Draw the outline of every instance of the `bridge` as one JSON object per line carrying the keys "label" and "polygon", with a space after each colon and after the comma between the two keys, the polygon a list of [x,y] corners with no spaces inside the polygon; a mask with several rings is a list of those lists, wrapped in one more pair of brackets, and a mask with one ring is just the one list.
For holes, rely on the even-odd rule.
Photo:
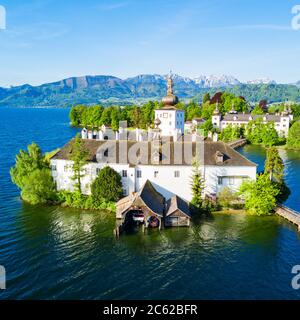
{"label": "bridge", "polygon": [[247,144],[247,140],[243,138],[244,139],[240,139],[232,141],[227,143],[227,145],[234,149],[241,147]]}
{"label": "bridge", "polygon": [[276,208],[275,209],[275,213],[284,218],[290,222],[297,226],[299,233],[300,231],[300,213],[296,211],[281,204],[278,204]]}

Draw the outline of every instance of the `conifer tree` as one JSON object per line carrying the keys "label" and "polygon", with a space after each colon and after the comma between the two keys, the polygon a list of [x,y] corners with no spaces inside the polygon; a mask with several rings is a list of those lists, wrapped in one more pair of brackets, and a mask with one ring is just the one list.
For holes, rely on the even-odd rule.
{"label": "conifer tree", "polygon": [[72,166],[73,174],[72,180],[76,181],[75,187],[77,191],[81,192],[81,180],[85,175],[84,171],[83,173],[83,168],[86,164],[88,153],[84,146],[83,141],[80,136],[80,134],[77,134],[72,144],[72,153],[70,158],[73,162]]}

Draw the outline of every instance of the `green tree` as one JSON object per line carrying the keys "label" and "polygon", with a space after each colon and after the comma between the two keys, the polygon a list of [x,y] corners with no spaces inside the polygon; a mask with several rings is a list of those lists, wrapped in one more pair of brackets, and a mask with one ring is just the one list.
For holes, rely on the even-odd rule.
{"label": "green tree", "polygon": [[20,150],[20,153],[16,157],[16,165],[10,169],[10,174],[13,182],[22,190],[27,182],[27,178],[29,174],[36,170],[40,170],[47,167],[44,157],[40,148],[37,144],[33,143],[27,147],[28,151]]}
{"label": "green tree", "polygon": [[264,114],[264,110],[258,105],[256,105],[252,111],[251,114],[256,115],[262,115]]}
{"label": "green tree", "polygon": [[158,107],[158,104],[152,101],[149,101],[141,107],[140,118],[140,124],[142,128],[146,129],[153,124],[155,115],[155,109],[159,108]]}
{"label": "green tree", "polygon": [[49,164],[42,153],[40,147],[34,143],[28,146],[28,151],[21,150],[17,156],[15,166],[11,168],[10,172],[12,181],[18,186],[21,191],[21,196],[23,200],[35,205],[36,204],[42,204],[54,199],[55,193],[55,187],[49,166]]}
{"label": "green tree", "polygon": [[278,149],[274,147],[271,147],[267,149],[265,165],[265,173],[269,175],[271,181],[281,183],[283,182],[284,170],[284,165],[282,160],[279,154]]}
{"label": "green tree", "polygon": [[71,159],[73,163],[72,163],[71,167],[73,172],[72,180],[75,181],[75,188],[80,194],[81,192],[81,180],[85,175],[85,173],[83,169],[87,162],[88,152],[85,148],[83,140],[81,138],[80,134],[78,133],[72,143],[72,151],[70,159]]}
{"label": "green tree", "polygon": [[255,120],[253,120],[249,122],[245,130],[245,136],[250,143],[255,144],[261,144],[268,147],[279,144],[281,141],[276,130],[274,126],[274,123],[265,123],[263,122],[263,118],[258,118]]}
{"label": "green tree", "polygon": [[203,104],[204,104],[208,102],[210,102],[210,98],[211,100],[210,95],[208,92],[204,94],[203,97],[203,102],[202,100]]}
{"label": "green tree", "polygon": [[44,204],[54,199],[56,191],[55,190],[55,185],[51,173],[50,169],[44,168],[39,170],[39,169],[35,170],[29,174],[26,178],[26,182],[23,187],[21,192],[21,196],[23,200],[33,205]]}
{"label": "green tree", "polygon": [[201,128],[204,132],[204,135],[207,137],[209,131],[213,131],[213,128],[212,119],[210,119],[206,120],[201,126],[200,124],[200,130]]}
{"label": "green tree", "polygon": [[122,184],[121,177],[115,170],[108,166],[106,166],[102,169],[101,169],[97,177],[94,181],[91,186],[92,197],[95,204],[100,205],[104,201],[115,201],[119,200],[122,196]]}
{"label": "green tree", "polygon": [[110,107],[104,109],[101,115],[100,124],[103,125],[110,126],[111,124],[111,114],[112,108]]}
{"label": "green tree", "polygon": [[198,118],[202,116],[202,110],[199,105],[197,105],[195,101],[191,101],[188,105],[186,111],[187,114],[186,117],[187,120],[191,120],[195,118]]}
{"label": "green tree", "polygon": [[241,138],[243,134],[243,128],[239,126],[228,125],[226,128],[224,128],[220,134],[220,140],[227,142],[233,141]]}
{"label": "green tree", "polygon": [[296,149],[300,149],[300,121],[296,121],[291,127],[289,130],[289,132],[287,142],[287,146],[290,148]]}
{"label": "green tree", "polygon": [[280,191],[277,185],[270,181],[268,173],[258,176],[256,181],[251,180],[247,180],[242,183],[239,190],[239,194],[244,198],[245,202],[245,207],[251,214],[260,215],[266,215],[271,214],[275,207],[277,202],[277,196],[279,195]]}
{"label": "green tree", "polygon": [[238,201],[239,199],[237,193],[233,191],[228,187],[224,187],[217,195],[218,203],[221,207],[225,209],[229,209],[233,204],[233,203]]}
{"label": "green tree", "polygon": [[111,124],[112,130],[117,131],[119,128],[119,124],[120,118],[119,120],[120,111],[118,107],[114,107],[113,109],[112,107],[111,116]]}
{"label": "green tree", "polygon": [[195,160],[193,162],[193,171],[191,187],[193,196],[191,202],[192,206],[197,210],[201,209],[203,205],[203,198],[204,184],[204,180],[199,167],[199,163]]}

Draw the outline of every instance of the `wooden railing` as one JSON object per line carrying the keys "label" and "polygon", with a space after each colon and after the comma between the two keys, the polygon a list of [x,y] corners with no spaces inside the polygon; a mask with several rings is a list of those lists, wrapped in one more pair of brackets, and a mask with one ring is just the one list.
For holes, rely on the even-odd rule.
{"label": "wooden railing", "polygon": [[227,146],[228,144],[231,148],[235,148],[234,149],[245,145],[246,143],[247,145],[247,140],[245,139],[237,139],[239,140],[235,140],[227,143]]}
{"label": "wooden railing", "polygon": [[288,207],[281,204],[278,204],[276,208],[275,207],[275,212],[280,216],[286,219],[297,226],[299,231],[300,231],[300,213]]}

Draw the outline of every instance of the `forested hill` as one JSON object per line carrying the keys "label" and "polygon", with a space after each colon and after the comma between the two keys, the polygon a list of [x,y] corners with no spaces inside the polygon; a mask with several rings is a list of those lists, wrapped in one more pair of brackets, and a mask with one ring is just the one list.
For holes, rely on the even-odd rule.
{"label": "forested hill", "polygon": [[[17,107],[41,107],[46,106],[67,107],[79,104],[100,104],[104,105],[141,103],[150,100],[160,100],[166,93],[166,77],[161,75],[140,75],[135,77],[123,80],[119,78],[111,76],[95,76],[75,77],[39,86],[24,85],[16,87],[6,88],[0,88],[0,106]],[[175,92],[182,100],[194,98],[201,103],[203,93],[208,92],[212,94],[218,91],[227,91],[239,96],[244,96],[248,102],[256,102],[266,98],[269,102],[278,102],[288,100],[300,102],[300,88],[296,85],[278,84],[274,83],[256,84],[242,84],[237,80],[223,77],[214,81],[206,82],[195,79],[174,75],[174,88]]]}

